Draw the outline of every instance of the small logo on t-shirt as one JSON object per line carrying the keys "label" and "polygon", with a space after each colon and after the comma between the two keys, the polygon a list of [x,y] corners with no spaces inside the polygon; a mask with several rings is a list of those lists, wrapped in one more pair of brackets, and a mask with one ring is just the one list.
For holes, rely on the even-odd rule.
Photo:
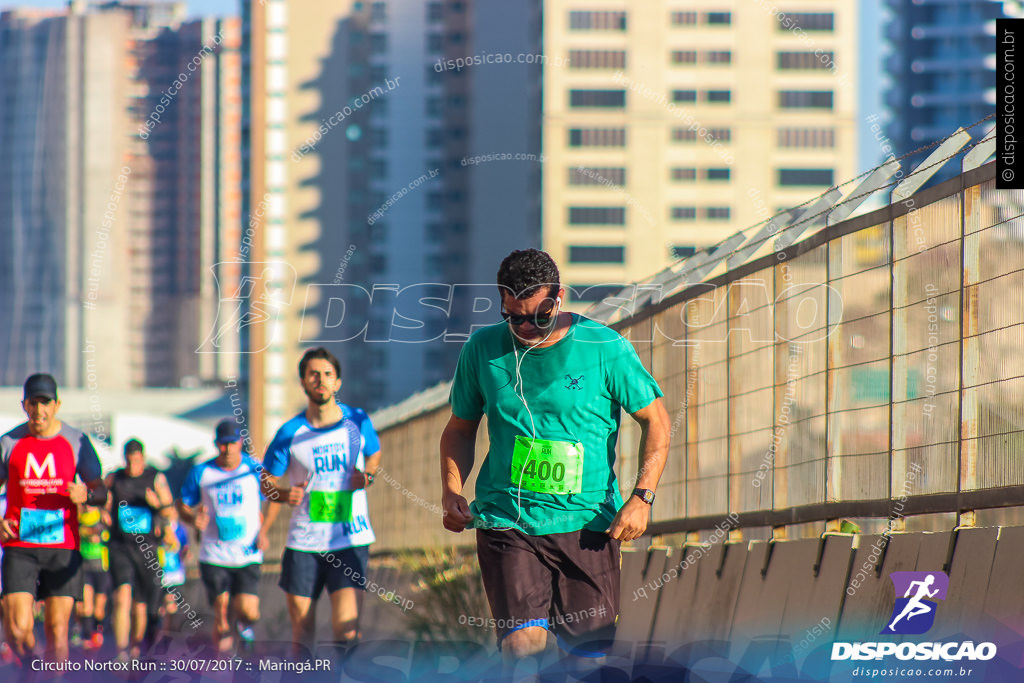
{"label": "small logo on t-shirt", "polygon": [[568,374],[565,376],[569,383],[564,387],[567,389],[583,390],[579,383],[584,380],[584,375],[581,374],[578,378],[574,378]]}
{"label": "small logo on t-shirt", "polygon": [[56,470],[53,453],[48,453],[41,464],[37,459],[35,454],[30,451],[27,455],[24,472],[24,479],[36,478],[41,479],[45,476],[52,479],[56,478]]}

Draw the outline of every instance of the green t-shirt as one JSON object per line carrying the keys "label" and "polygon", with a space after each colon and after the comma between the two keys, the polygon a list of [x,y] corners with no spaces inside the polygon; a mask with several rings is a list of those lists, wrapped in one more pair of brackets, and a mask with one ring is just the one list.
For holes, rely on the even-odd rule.
{"label": "green t-shirt", "polygon": [[[490,446],[479,473],[471,510],[476,528],[513,527],[533,536],[569,532],[585,528],[604,532],[623,503],[613,468],[621,408],[632,414],[663,395],[659,387],[641,363],[632,345],[615,331],[595,321],[573,314],[573,323],[564,338],[549,347],[528,349],[514,342],[506,322],[489,326],[474,333],[462,349],[449,397],[454,415],[464,420],[479,420],[486,413]],[[513,481],[513,454],[517,436],[583,445],[582,482],[580,493],[539,493],[522,486],[523,472]],[[524,471],[549,475],[558,468],[542,462],[540,468]]]}

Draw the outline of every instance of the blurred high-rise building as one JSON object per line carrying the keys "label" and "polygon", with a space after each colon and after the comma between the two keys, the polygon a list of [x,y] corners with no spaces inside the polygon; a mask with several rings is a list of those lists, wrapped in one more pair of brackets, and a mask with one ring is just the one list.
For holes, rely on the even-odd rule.
{"label": "blurred high-rise building", "polygon": [[546,55],[543,124],[545,164],[542,244],[561,264],[563,282],[573,287],[578,304],[595,301],[682,258],[854,177],[856,170],[857,15],[854,2],[827,0],[813,3],[722,0],[695,5],[668,1],[546,0],[544,12],[544,51]]}
{"label": "blurred high-rise building", "polygon": [[[995,113],[996,93],[996,58],[995,19],[1021,15],[1021,3],[986,0],[966,0],[959,2],[910,2],[903,0],[887,0],[888,22],[885,30],[889,45],[885,64],[888,86],[885,96],[889,117],[885,132],[897,156],[916,150]],[[955,164],[940,170],[936,180],[956,175]],[[919,164],[927,154],[926,150],[909,157],[910,166]],[[980,138],[979,131],[971,131],[972,135]],[[986,127],[991,128],[995,123],[987,122]]]}
{"label": "blurred high-rise building", "polygon": [[[343,400],[368,408],[386,405],[451,376],[461,344],[440,339],[438,334],[467,332],[473,288],[458,288],[452,298],[452,284],[486,283],[490,295],[499,260],[514,248],[539,245],[541,66],[525,61],[456,66],[455,60],[481,54],[537,55],[540,51],[540,0],[497,2],[399,0],[325,3],[260,0],[243,3],[246,102],[245,137],[247,204],[253,246],[244,278],[252,284],[242,334],[249,357],[247,382],[253,414],[263,419],[257,427],[268,435],[305,403],[295,370],[303,349],[323,344],[337,354],[343,365]],[[515,162],[475,163],[480,157],[496,153],[521,154]],[[418,300],[435,296],[434,309]]]}
{"label": "blurred high-rise building", "polygon": [[237,375],[238,342],[226,345],[235,355],[198,353],[216,319],[218,294],[207,282],[216,261],[236,258],[240,215],[240,26],[238,20],[186,20],[184,3],[157,2],[71,3],[65,11],[11,10],[0,14],[0,244],[0,314],[7,321],[0,335],[0,384],[19,384],[32,370],[52,371],[64,385],[103,389],[188,385]]}

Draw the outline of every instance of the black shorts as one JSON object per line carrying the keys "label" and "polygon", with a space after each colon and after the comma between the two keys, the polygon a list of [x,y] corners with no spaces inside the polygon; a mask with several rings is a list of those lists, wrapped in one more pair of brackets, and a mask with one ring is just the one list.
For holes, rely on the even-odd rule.
{"label": "black shorts", "polygon": [[285,592],[293,595],[317,599],[325,586],[329,594],[344,588],[364,588],[366,581],[366,572],[369,556],[368,546],[357,546],[344,549],[321,552],[302,551],[286,548],[282,560],[279,585]]}
{"label": "black shorts", "polygon": [[477,548],[482,577],[492,614],[492,621],[480,620],[480,625],[494,625],[499,645],[505,636],[526,626],[541,626],[554,632],[565,650],[580,656],[599,656],[608,651],[614,639],[620,596],[620,542],[603,533],[585,530],[565,533],[531,536],[515,530],[501,531],[477,529]]}
{"label": "black shorts", "polygon": [[205,563],[199,563],[201,578],[207,592],[209,602],[212,606],[215,597],[227,593],[231,596],[242,594],[258,595],[261,570],[261,564],[255,563],[239,567],[224,567],[217,565]]}
{"label": "black shorts", "polygon": [[110,573],[101,569],[85,569],[83,572],[84,584],[91,586],[95,594],[109,594],[112,589],[112,582]]}
{"label": "black shorts", "polygon": [[0,582],[3,588],[3,594],[18,593],[31,593],[38,599],[67,596],[81,601],[83,583],[82,558],[78,550],[70,549],[5,547],[3,552]]}
{"label": "black shorts", "polygon": [[143,551],[133,545],[112,544],[109,547],[109,567],[115,589],[128,583],[132,586],[133,602],[146,604],[149,615],[158,613],[164,591],[161,584],[162,572],[154,550],[151,558],[146,556]]}

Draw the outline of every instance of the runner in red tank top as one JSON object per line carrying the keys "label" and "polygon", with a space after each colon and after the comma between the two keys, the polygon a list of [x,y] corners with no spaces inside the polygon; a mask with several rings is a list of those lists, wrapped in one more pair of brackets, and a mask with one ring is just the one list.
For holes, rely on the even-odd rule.
{"label": "runner in red tank top", "polygon": [[35,643],[33,628],[33,606],[37,598],[45,601],[46,658],[58,661],[68,659],[68,622],[75,600],[81,598],[82,582],[77,505],[88,501],[93,505],[105,503],[106,493],[96,452],[87,436],[55,418],[59,407],[56,382],[51,375],[34,374],[25,381],[23,407],[29,420],[0,437],[0,485],[7,484],[8,507],[0,523],[0,540],[5,550],[1,562],[4,612],[4,632],[15,653],[23,660],[32,656]]}

